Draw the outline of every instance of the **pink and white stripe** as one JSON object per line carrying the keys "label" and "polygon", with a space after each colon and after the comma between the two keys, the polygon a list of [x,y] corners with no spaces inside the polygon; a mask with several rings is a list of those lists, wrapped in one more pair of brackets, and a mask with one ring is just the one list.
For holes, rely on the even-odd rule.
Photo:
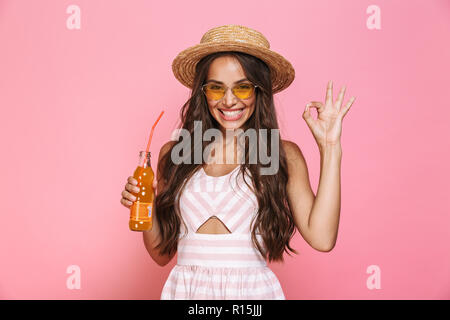
{"label": "pink and white stripe", "polygon": [[[177,264],[172,270],[165,284],[160,299],[285,299],[280,283],[273,272],[268,268],[265,260],[252,242],[251,235],[252,220],[257,212],[257,200],[251,189],[244,183],[243,178],[236,167],[233,171],[224,176],[218,177],[207,176],[202,168],[192,176],[180,197],[180,210],[187,227],[186,231],[183,225],[178,244],[177,255]],[[196,232],[200,226],[212,216],[217,216],[232,233],[226,234],[201,234]],[[264,247],[261,235],[257,234],[257,241]],[[251,186],[251,180],[245,175],[246,182]]]}

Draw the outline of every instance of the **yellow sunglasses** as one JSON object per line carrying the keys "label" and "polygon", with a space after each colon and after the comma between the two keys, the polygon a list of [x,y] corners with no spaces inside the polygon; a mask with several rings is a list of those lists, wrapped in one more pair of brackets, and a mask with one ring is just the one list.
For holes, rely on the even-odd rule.
{"label": "yellow sunglasses", "polygon": [[[223,98],[228,87],[227,86],[215,83],[207,83],[202,86],[202,90],[208,99],[213,100],[219,100]],[[232,87],[232,93],[239,99],[248,99],[252,97],[255,90],[258,86],[251,83],[241,83]]]}

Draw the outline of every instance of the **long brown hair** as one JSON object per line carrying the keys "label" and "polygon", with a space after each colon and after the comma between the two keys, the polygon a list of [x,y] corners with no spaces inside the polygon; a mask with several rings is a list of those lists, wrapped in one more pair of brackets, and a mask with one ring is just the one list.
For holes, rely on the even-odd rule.
{"label": "long brown hair", "polygon": [[[266,260],[273,261],[283,261],[283,251],[298,253],[289,244],[296,230],[292,212],[289,205],[286,188],[288,177],[286,157],[279,135],[279,169],[276,175],[259,175],[260,164],[250,164],[248,160],[248,145],[246,140],[245,153],[245,163],[241,165],[240,172],[243,176],[246,168],[250,171],[253,185],[252,189],[255,193],[259,207],[252,230],[252,242]],[[278,129],[278,124],[273,99],[272,87],[269,68],[263,61],[251,55],[239,52],[229,51],[214,53],[205,57],[197,64],[195,77],[191,95],[180,111],[181,123],[181,128],[186,129],[193,137],[194,127],[194,121],[201,121],[203,130],[214,128],[219,129],[220,124],[210,114],[206,98],[200,88],[206,79],[210,64],[218,57],[227,55],[235,57],[240,63],[248,80],[259,86],[256,90],[255,110],[242,129],[253,128],[258,132],[262,129],[267,129],[267,141],[271,141],[271,129]],[[181,194],[186,182],[203,164],[185,164],[176,164],[171,161],[171,153],[174,143],[160,160],[158,166],[161,177],[165,182],[165,188],[159,191],[155,199],[156,219],[160,226],[161,242],[156,246],[160,251],[160,255],[170,255],[176,252],[181,228],[182,219],[179,208],[179,199],[177,195]],[[261,234],[265,248],[261,247],[256,237],[257,231]],[[194,154],[195,144],[191,143],[190,155]],[[202,151],[210,142],[202,141]],[[267,146],[270,155],[270,142]],[[260,140],[259,134],[256,134],[258,141]]]}

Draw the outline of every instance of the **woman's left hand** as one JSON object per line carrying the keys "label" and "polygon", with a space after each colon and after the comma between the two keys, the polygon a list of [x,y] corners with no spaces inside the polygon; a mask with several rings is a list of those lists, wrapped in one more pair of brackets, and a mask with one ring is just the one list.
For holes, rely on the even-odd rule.
{"label": "woman's left hand", "polygon": [[[333,103],[333,84],[331,79],[328,84],[325,102],[325,106],[322,102],[316,101],[312,101],[307,104],[304,112],[303,117],[312,132],[314,137],[320,148],[322,148],[333,145],[340,144],[340,139],[342,128],[342,122],[343,118],[346,114],[355,100],[355,97],[351,97],[345,106],[346,107],[341,108],[343,101],[346,88],[345,86],[342,87],[337,100]],[[310,107],[317,108],[318,114],[317,120],[313,118],[309,110]]]}

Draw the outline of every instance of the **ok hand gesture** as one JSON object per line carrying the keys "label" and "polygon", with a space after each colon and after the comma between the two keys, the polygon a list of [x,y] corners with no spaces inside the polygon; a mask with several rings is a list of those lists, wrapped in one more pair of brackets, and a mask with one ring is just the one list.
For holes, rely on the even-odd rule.
{"label": "ok hand gesture", "polygon": [[[353,95],[343,108],[342,106],[346,88],[344,85],[341,89],[337,100],[333,103],[333,84],[331,79],[328,84],[325,101],[325,104],[319,101],[312,101],[307,104],[304,112],[303,117],[312,132],[314,137],[320,148],[341,143],[340,142],[340,138],[342,129],[342,122],[343,118],[346,114],[355,100]],[[317,120],[313,118],[309,110],[310,107],[317,108],[318,114]]]}

